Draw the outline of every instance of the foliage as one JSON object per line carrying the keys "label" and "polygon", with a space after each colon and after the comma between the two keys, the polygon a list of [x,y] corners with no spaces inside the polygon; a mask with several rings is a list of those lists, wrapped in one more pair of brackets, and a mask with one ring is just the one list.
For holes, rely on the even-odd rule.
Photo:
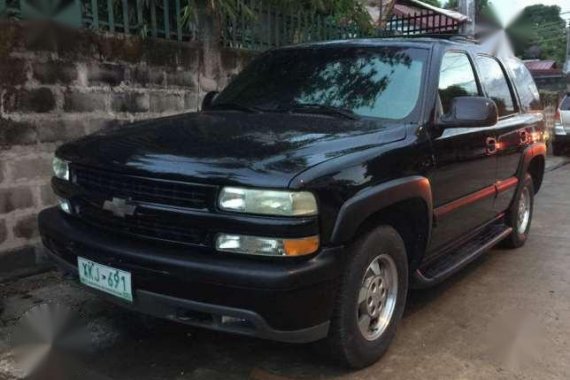
{"label": "foliage", "polygon": [[[489,4],[488,0],[475,0],[476,12],[476,17],[478,20],[482,19],[488,21],[494,21],[498,20],[492,5]],[[459,0],[448,0],[444,8],[452,10],[459,10]]]}
{"label": "foliage", "polygon": [[441,7],[441,4],[439,0],[420,0],[424,3],[437,7]]}
{"label": "foliage", "polygon": [[523,58],[552,59],[563,65],[565,58],[565,49],[566,45],[565,28],[566,24],[560,15],[561,9],[557,6],[547,6],[540,4],[526,7],[521,14],[511,25],[507,30],[512,42],[516,54]]}
{"label": "foliage", "polygon": [[543,107],[545,108],[549,106],[553,106],[555,107],[558,105],[559,101],[560,93],[556,91],[540,90],[540,96]]}
{"label": "foliage", "polygon": [[459,4],[458,0],[448,0],[444,7],[444,8],[452,10],[457,10],[459,6]]}
{"label": "foliage", "polygon": [[[259,0],[255,1],[247,0],[181,0],[180,13],[176,14],[172,13],[172,5],[170,9],[171,19],[171,25],[177,23],[177,18],[181,22],[183,30],[187,31],[193,28],[200,17],[209,17],[216,22],[218,30],[222,28],[224,18],[243,18],[251,23],[256,23],[257,13],[252,4],[262,4],[265,11],[269,5],[278,11],[294,13],[298,11],[304,11],[333,19],[337,25],[354,25],[364,32],[372,32],[372,22],[367,10],[359,0]],[[146,16],[153,5],[161,14],[164,10],[163,1],[159,0],[127,0],[128,8],[132,10],[137,9],[137,2],[141,1]],[[131,28],[137,29],[140,35],[144,37],[148,36],[150,29],[149,20],[145,17],[142,25],[138,24],[137,16],[135,11],[130,11],[129,16]],[[113,0],[115,19],[122,20],[123,0]],[[107,14],[107,2],[99,0],[97,4],[99,14]],[[91,1],[85,1],[84,5],[87,13],[93,13]]]}
{"label": "foliage", "polygon": [[272,2],[277,8],[292,9],[290,8],[296,9],[300,6],[306,9],[313,10],[324,15],[330,15],[338,19],[343,19],[347,22],[353,22],[362,26],[371,21],[369,14],[359,0],[290,0],[272,0]]}
{"label": "foliage", "polygon": [[[333,17],[338,21],[346,23],[354,23],[362,27],[371,27],[371,18],[363,5],[359,0],[270,0],[267,2],[275,8],[284,10],[297,9],[311,10],[319,14]],[[236,0],[188,0],[187,4],[182,10],[183,15],[187,16],[192,13],[194,8],[201,5],[204,6],[218,17],[236,17],[240,9],[240,1]],[[254,13],[249,7],[245,6],[241,8],[245,13],[247,17],[254,18]]]}
{"label": "foliage", "polygon": [[476,18],[477,22],[483,22],[492,24],[496,25],[500,27],[501,23],[496,13],[494,8],[488,2],[488,0],[476,0]]}

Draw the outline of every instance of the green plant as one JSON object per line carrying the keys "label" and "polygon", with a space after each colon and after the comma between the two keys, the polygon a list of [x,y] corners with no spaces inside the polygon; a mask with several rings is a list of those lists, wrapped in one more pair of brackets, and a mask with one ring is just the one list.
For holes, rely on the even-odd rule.
{"label": "green plant", "polygon": [[555,60],[561,65],[565,61],[566,39],[566,22],[561,16],[561,8],[558,6],[547,6],[539,4],[525,8],[522,12],[507,30],[513,44],[516,54],[523,58],[534,58]]}
{"label": "green plant", "polygon": [[436,7],[441,7],[441,4],[439,0],[421,0],[425,3]]}
{"label": "green plant", "polygon": [[[321,15],[325,15],[333,17],[338,21],[348,24],[353,23],[363,27],[371,27],[371,20],[369,14],[359,0],[269,0],[267,3],[279,10],[286,10],[297,9],[310,10]],[[207,10],[219,17],[237,17],[240,10],[240,4],[242,4],[241,10],[245,12],[245,16],[249,18],[254,18],[255,14],[249,6],[247,2],[236,0],[189,0],[182,10],[182,20],[186,22],[198,6],[205,6]]]}
{"label": "green plant", "polygon": [[540,90],[540,94],[541,102],[544,108],[551,106],[556,107],[557,107],[559,102],[560,96],[559,92],[556,91]]}

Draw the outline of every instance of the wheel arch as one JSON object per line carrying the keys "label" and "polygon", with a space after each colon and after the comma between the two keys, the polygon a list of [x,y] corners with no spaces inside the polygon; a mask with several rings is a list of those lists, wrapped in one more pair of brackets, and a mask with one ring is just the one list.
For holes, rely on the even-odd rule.
{"label": "wheel arch", "polygon": [[535,195],[540,190],[544,176],[546,157],[546,150],[547,152],[546,144],[542,143],[537,143],[528,147],[524,152],[518,175],[519,181],[520,182],[519,187],[524,181],[524,177],[528,172],[532,176]]}
{"label": "wheel arch", "polygon": [[433,215],[433,209],[431,187],[428,179],[421,176],[413,176],[392,181],[370,188],[363,190],[347,201],[342,207],[334,227],[331,239],[332,243],[346,244],[351,242],[365,232],[381,224],[389,224],[398,231],[404,240],[408,254],[411,269],[417,267],[421,261],[431,235]]}
{"label": "wheel arch", "polygon": [[543,180],[544,176],[545,162],[545,158],[539,155],[534,157],[529,163],[527,171],[532,177],[534,185],[534,193],[536,194],[540,190]]}

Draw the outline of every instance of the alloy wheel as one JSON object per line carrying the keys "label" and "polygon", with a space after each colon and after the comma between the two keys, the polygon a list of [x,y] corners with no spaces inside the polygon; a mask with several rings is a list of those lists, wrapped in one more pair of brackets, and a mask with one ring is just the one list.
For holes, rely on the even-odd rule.
{"label": "alloy wheel", "polygon": [[377,339],[382,335],[389,325],[395,309],[398,291],[398,275],[395,262],[389,255],[383,254],[373,259],[364,274],[359,292],[357,306],[357,321],[359,329],[364,338],[369,341],[373,341]]}
{"label": "alloy wheel", "polygon": [[519,199],[518,210],[517,209],[518,215],[517,232],[522,235],[526,232],[530,219],[530,212],[531,204],[530,195],[528,187],[524,187],[521,194]]}

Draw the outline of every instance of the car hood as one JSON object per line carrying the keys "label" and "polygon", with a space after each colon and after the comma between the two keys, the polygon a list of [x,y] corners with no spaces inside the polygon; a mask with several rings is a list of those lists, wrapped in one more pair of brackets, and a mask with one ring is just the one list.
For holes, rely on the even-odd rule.
{"label": "car hood", "polygon": [[317,115],[303,115],[268,113],[249,113],[226,111],[183,114],[171,117],[146,121],[92,135],[61,147],[57,152],[58,156],[74,163],[118,172],[180,180],[216,184],[236,184],[269,187],[286,187],[297,174],[315,165],[346,154],[367,149],[406,138],[406,128],[387,125],[377,121],[363,120],[356,121]]}

